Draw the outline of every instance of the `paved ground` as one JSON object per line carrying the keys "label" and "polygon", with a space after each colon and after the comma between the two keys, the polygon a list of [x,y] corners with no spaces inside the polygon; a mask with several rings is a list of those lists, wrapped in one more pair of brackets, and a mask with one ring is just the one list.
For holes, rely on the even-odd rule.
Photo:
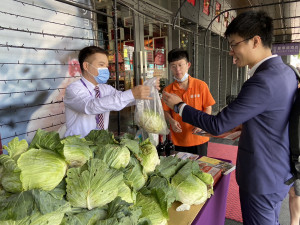
{"label": "paved ground", "polygon": [[[284,200],[282,204],[279,220],[280,224],[283,225],[289,225],[290,223],[290,218],[288,204],[288,195]],[[225,224],[223,225],[242,225],[242,223],[233,220],[227,219],[225,219]]]}
{"label": "paved ground", "polygon": [[[289,207],[288,202],[288,195],[284,200],[282,204],[279,220],[279,221],[281,225],[289,225],[290,223]],[[227,144],[232,145],[236,145],[239,143],[235,141],[225,140],[215,138],[211,138],[210,140],[211,142]],[[226,219],[224,225],[242,225],[242,223],[233,220],[227,219]]]}

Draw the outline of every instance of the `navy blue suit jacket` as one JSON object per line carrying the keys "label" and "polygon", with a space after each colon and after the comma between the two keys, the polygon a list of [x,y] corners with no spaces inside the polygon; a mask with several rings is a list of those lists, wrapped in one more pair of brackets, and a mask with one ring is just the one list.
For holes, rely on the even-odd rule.
{"label": "navy blue suit jacket", "polygon": [[239,140],[236,175],[236,179],[240,188],[246,191],[259,194],[267,194],[284,191],[288,190],[289,187],[283,183],[292,176],[291,172],[289,155],[288,120],[291,108],[297,88],[297,81],[293,70],[283,63],[281,57],[274,57],[263,62],[256,70],[253,76],[244,83],[240,92],[235,100],[215,116],[197,110],[187,105],[184,107],[182,115],[183,121],[189,123],[206,131],[214,135],[218,135],[230,130],[239,125],[243,124],[241,136]]}

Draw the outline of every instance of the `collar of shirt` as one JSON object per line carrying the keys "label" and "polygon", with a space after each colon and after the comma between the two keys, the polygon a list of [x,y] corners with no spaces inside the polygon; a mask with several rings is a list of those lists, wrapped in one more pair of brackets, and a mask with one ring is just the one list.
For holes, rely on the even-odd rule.
{"label": "collar of shirt", "polygon": [[81,78],[86,85],[86,89],[87,87],[88,91],[90,91],[90,92],[95,94],[95,90],[93,89],[95,89],[95,85],[83,77],[81,77]]}
{"label": "collar of shirt", "polygon": [[253,76],[253,75],[258,67],[265,61],[271,58],[277,57],[279,55],[274,55],[267,57],[262,60],[256,64],[248,71],[248,75],[249,77]]}
{"label": "collar of shirt", "polygon": [[[181,87],[180,89],[179,82],[175,80],[174,82],[173,89],[174,90],[183,90]],[[193,86],[193,82],[194,82],[192,77],[189,75],[188,78],[188,88],[187,89],[191,88]]]}

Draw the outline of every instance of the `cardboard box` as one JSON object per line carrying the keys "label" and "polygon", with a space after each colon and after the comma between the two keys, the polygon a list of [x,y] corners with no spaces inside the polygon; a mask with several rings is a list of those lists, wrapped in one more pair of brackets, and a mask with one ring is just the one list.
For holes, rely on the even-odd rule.
{"label": "cardboard box", "polygon": [[187,225],[192,224],[192,223],[201,209],[205,203],[198,205],[192,205],[190,209],[191,210],[177,212],[175,209],[183,203],[178,202],[174,202],[169,210],[169,216],[170,218],[168,222],[168,225]]}

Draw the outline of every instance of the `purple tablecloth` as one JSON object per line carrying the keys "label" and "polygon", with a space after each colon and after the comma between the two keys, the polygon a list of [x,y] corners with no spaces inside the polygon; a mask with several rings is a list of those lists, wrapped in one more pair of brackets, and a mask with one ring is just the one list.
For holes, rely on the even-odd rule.
{"label": "purple tablecloth", "polygon": [[[226,204],[227,197],[230,178],[231,174],[227,174],[229,175],[223,175],[214,187],[214,194],[205,204],[201,209],[194,220],[192,224],[193,225],[224,225],[225,222]],[[222,160],[230,162],[232,161],[230,161],[222,159]]]}

